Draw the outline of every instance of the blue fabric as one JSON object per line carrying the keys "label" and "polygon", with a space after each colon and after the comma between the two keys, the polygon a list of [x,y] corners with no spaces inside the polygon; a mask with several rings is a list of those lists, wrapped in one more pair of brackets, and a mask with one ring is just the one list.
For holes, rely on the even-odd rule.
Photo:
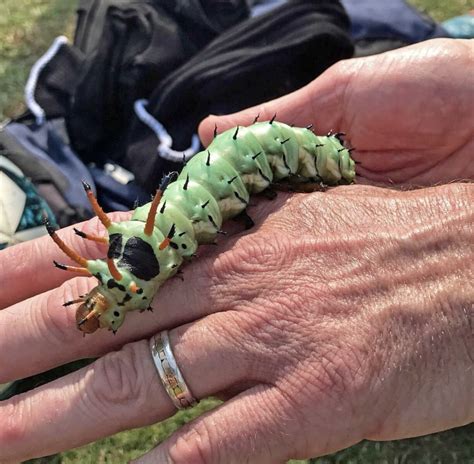
{"label": "blue fabric", "polygon": [[363,40],[386,39],[401,40],[408,43],[414,43],[437,37],[449,37],[449,34],[438,24],[424,16],[417,10],[402,0],[341,0],[351,19],[352,23],[352,35],[355,40]]}
{"label": "blue fabric", "polygon": [[26,124],[14,122],[9,123],[4,129],[28,154],[51,172],[60,173],[61,193],[67,204],[74,208],[79,208],[93,216],[94,214],[80,181],[84,180],[91,185],[105,211],[123,211],[131,209],[136,201],[140,204],[150,201],[149,196],[133,182],[125,183],[119,182],[102,168],[93,164],[86,166],[63,138],[64,120],[56,119],[47,122],[43,125],[39,126],[35,123]]}
{"label": "blue fabric", "polygon": [[90,171],[94,179],[98,193],[100,204],[108,211],[122,211],[132,209],[136,205],[141,205],[151,201],[151,197],[134,183],[123,184],[117,181],[103,169],[93,166],[89,166]]}
{"label": "blue fabric", "polygon": [[42,162],[40,163],[52,170],[59,171],[67,181],[67,188],[62,193],[67,203],[74,207],[80,207],[93,214],[92,210],[83,189],[81,182],[82,179],[94,186],[93,178],[86,167],[73,151],[68,144],[63,141],[59,134],[59,128],[54,126],[60,122],[49,121],[43,125],[39,126],[35,123],[29,125],[12,122],[6,126],[4,130],[11,136],[32,156]]}

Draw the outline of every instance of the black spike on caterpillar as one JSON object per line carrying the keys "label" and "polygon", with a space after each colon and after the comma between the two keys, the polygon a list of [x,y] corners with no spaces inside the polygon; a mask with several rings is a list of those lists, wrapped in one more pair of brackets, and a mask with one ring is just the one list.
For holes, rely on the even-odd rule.
{"label": "black spike on caterpillar", "polygon": [[128,311],[148,309],[159,287],[177,272],[183,261],[194,256],[199,244],[213,243],[224,221],[243,213],[248,204],[250,194],[262,192],[274,183],[285,181],[301,184],[318,183],[333,185],[353,182],[355,177],[355,164],[348,149],[343,145],[341,133],[317,137],[310,128],[291,127],[276,121],[274,116],[270,121],[255,123],[248,127],[237,127],[218,134],[206,150],[198,153],[186,164],[180,174],[172,173],[164,177],[152,202],[135,209],[131,220],[118,223],[112,222],[99,206],[89,186],[84,183],[85,190],[97,215],[108,232],[108,240],[78,232],[82,238],[109,243],[106,260],[88,260],[80,256],[60,239],[52,228],[48,229],[53,239],[64,252],[81,267],[75,267],[54,263],[61,269],[95,277],[100,282],[90,293],[66,304],[81,303],[76,313],[77,326],[83,333],[91,333],[102,327],[115,332],[122,324]]}

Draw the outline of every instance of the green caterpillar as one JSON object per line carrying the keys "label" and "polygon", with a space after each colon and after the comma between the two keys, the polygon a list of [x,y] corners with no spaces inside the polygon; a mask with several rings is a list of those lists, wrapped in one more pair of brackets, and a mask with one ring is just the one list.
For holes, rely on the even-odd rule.
{"label": "green caterpillar", "polygon": [[340,138],[341,134],[316,136],[310,128],[295,128],[273,120],[256,123],[248,127],[238,127],[217,135],[207,149],[196,154],[184,167],[180,174],[172,173],[164,177],[153,201],[136,209],[129,221],[114,223],[102,211],[88,185],[84,184],[88,196],[96,213],[108,231],[108,238],[91,236],[77,230],[77,234],[86,239],[109,243],[107,260],[88,260],[80,256],[62,242],[52,228],[48,228],[53,239],[67,255],[81,266],[77,267],[54,263],[61,269],[96,277],[100,284],[87,294],[64,305],[80,303],[76,316],[77,326],[83,333],[91,333],[102,327],[115,332],[122,324],[128,311],[149,309],[151,302],[159,287],[177,272],[183,261],[194,256],[199,244],[213,243],[224,221],[246,211],[250,193],[258,193],[283,180],[298,186],[320,184],[334,185],[353,182],[355,177],[355,163]]}

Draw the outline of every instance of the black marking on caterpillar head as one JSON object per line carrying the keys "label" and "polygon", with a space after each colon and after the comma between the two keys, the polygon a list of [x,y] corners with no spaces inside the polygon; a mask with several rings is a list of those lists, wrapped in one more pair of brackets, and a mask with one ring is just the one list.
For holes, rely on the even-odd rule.
{"label": "black marking on caterpillar head", "polygon": [[166,206],[166,200],[165,200],[160,210],[160,214],[163,214],[165,210]]}
{"label": "black marking on caterpillar head", "polygon": [[261,151],[256,154],[252,156],[253,161],[254,160],[260,155],[264,152]]}
{"label": "black marking on caterpillar head", "polygon": [[326,146],[323,144],[316,144],[315,147],[318,148]]}
{"label": "black marking on caterpillar head", "polygon": [[339,153],[344,151],[345,150],[347,149],[344,147],[342,148],[337,150],[338,152]]}
{"label": "black marking on caterpillar head", "polygon": [[239,126],[237,126],[234,134],[233,135],[233,140],[236,140],[237,138],[238,133],[239,129]]}
{"label": "black marking on caterpillar head", "polygon": [[127,241],[123,250],[122,257],[118,264],[119,267],[127,269],[137,278],[141,280],[148,281],[157,276],[160,272],[160,266],[152,247],[150,244],[139,237],[130,237]]}
{"label": "black marking on caterpillar head", "polygon": [[284,153],[282,157],[284,165],[289,172],[291,174],[292,174],[291,170],[287,162],[286,156]]}
{"label": "black marking on caterpillar head", "polygon": [[235,176],[231,179],[227,181],[228,183],[229,184],[230,184],[240,176],[237,175]]}
{"label": "black marking on caterpillar head", "polygon": [[171,241],[169,245],[174,249],[177,250],[179,247],[176,243]]}
{"label": "black marking on caterpillar head", "polygon": [[270,125],[272,125],[276,118],[277,114],[275,113],[269,122]]}
{"label": "black marking on caterpillar head", "polygon": [[206,166],[210,166],[210,160],[211,154],[209,150],[207,152],[208,154],[206,162]]}
{"label": "black marking on caterpillar head", "polygon": [[113,279],[112,278],[107,281],[107,287],[110,289],[117,288],[121,291],[124,292],[126,292],[126,287],[121,284],[120,284]]}
{"label": "black marking on caterpillar head", "polygon": [[282,145],[289,141],[291,139],[289,138],[286,139],[280,142],[281,144]]}
{"label": "black marking on caterpillar head", "polygon": [[186,231],[184,231],[178,234],[179,238],[180,237],[184,235],[185,233],[186,235]]}
{"label": "black marking on caterpillar head", "polygon": [[[132,296],[130,294],[126,293],[122,301],[117,303],[118,306],[125,306],[126,303],[132,299]],[[117,317],[121,316],[120,315],[120,314],[116,315],[114,311],[114,315]]]}
{"label": "black marking on caterpillar head", "polygon": [[203,209],[209,204],[210,200],[208,200],[203,204],[201,206]]}
{"label": "black marking on caterpillar head", "polygon": [[109,237],[109,247],[107,255],[107,258],[112,259],[119,259],[121,255],[122,241],[122,234],[121,234],[115,233],[117,234],[111,234]]}
{"label": "black marking on caterpillar head", "polygon": [[189,181],[189,174],[187,174],[185,184],[183,186],[183,190],[187,190],[188,189]]}

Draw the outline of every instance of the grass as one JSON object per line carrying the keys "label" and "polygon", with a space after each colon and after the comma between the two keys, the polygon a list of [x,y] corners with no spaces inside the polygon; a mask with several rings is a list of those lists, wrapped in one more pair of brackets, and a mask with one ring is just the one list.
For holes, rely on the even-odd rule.
{"label": "grass", "polygon": [[[72,35],[76,0],[1,0],[0,29],[0,119],[17,114],[23,109],[22,102],[23,89],[29,70],[38,57],[46,50],[56,36],[60,34]],[[473,462],[472,441],[474,434],[474,425],[420,438],[390,442],[370,442],[366,441],[333,455],[307,461],[292,461],[292,463],[321,464],[360,464],[364,463],[389,464],[438,464],[464,463]],[[215,400],[206,400],[190,411],[182,412],[162,423],[152,426],[121,433],[81,448],[69,451],[51,457],[29,461],[36,464],[103,463],[121,464],[139,456],[164,439],[186,422],[217,404]],[[429,13],[437,20],[443,20],[464,12],[472,7],[472,0],[412,0],[413,4]]]}
{"label": "grass", "polygon": [[76,0],[1,0],[0,13],[0,121],[5,117],[11,117],[20,113],[23,109],[23,90],[29,71],[36,60],[50,45],[56,36],[62,34],[72,36],[74,15]]}

